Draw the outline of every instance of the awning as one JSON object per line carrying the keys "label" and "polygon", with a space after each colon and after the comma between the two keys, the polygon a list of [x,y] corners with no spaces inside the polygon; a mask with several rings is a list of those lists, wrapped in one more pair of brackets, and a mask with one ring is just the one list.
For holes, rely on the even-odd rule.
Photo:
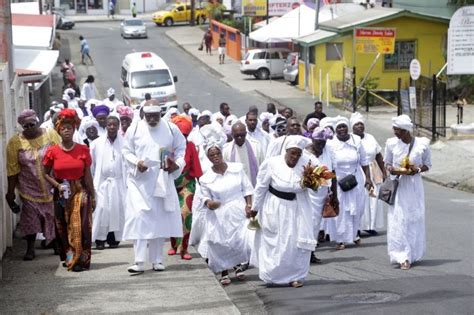
{"label": "awning", "polygon": [[24,14],[12,14],[12,33],[13,45],[18,48],[47,49],[51,49],[54,41],[55,31],[55,15],[46,15]]}
{"label": "awning", "polygon": [[334,32],[319,30],[305,36],[297,38],[294,41],[298,43],[300,45],[306,47],[313,46],[320,43],[329,41],[334,38],[338,36],[338,34]]}
{"label": "awning", "polygon": [[25,77],[25,80],[28,80],[28,76],[34,75],[36,76],[41,75],[42,79],[40,83],[35,84],[35,89],[39,88],[49,76],[56,64],[59,56],[59,51],[55,50],[42,50],[20,49],[14,49],[14,65],[15,71],[19,77]]}

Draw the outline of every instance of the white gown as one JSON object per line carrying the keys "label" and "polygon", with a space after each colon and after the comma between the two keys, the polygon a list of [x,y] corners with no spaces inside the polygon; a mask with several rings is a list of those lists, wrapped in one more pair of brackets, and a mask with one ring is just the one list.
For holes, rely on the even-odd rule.
{"label": "white gown", "polygon": [[228,166],[226,171],[223,175],[216,173],[211,169],[200,178],[202,197],[204,201],[209,199],[221,202],[221,206],[214,210],[207,209],[206,214],[206,224],[207,256],[210,269],[215,273],[230,269],[239,264],[249,260],[248,235],[251,231],[247,229],[248,220],[246,217],[245,208],[246,202],[244,197],[253,194],[253,188],[240,163],[227,163]]}
{"label": "white gown", "polygon": [[[255,247],[251,259],[251,264],[259,268],[259,278],[267,284],[288,284],[294,281],[303,281],[308,274],[311,251],[314,251],[316,244],[313,233],[312,211],[307,190],[302,189],[300,183],[303,166],[307,164],[307,160],[303,156],[294,168],[288,167],[283,154],[265,160],[261,166],[258,177],[254,197],[254,209],[258,211],[258,217],[261,227],[256,233],[255,240]],[[278,191],[296,194],[296,199],[292,200],[281,199],[268,191],[270,185]]]}
{"label": "white gown", "polygon": [[[371,134],[365,133],[362,139],[362,144],[366,153],[370,171],[372,182],[374,186],[374,196],[369,196],[369,191],[365,190],[366,194],[366,199],[364,211],[361,220],[361,230],[377,230],[383,228],[384,224],[383,202],[375,196],[377,196],[382,182],[381,175],[382,173],[375,160],[377,154],[381,152],[382,149],[376,140]],[[374,176],[374,172],[378,172],[381,176]]]}
{"label": "white gown", "polygon": [[327,219],[328,230],[331,240],[341,243],[349,243],[355,241],[357,237],[357,232],[360,226],[360,218],[364,210],[366,197],[365,188],[365,176],[361,167],[368,165],[365,151],[359,136],[351,134],[351,138],[345,142],[340,140],[336,137],[327,142],[328,149],[332,151],[335,158],[335,170],[338,181],[348,175],[351,174],[355,175],[358,185],[349,191],[343,192],[338,184],[339,216]]}
{"label": "white gown", "polygon": [[123,139],[119,134],[112,145],[105,134],[92,142],[90,146],[93,163],[91,169],[94,179],[94,185],[96,192],[97,205],[93,214],[92,241],[99,240],[106,240],[108,232],[114,232],[116,241],[121,241],[125,217],[125,196],[126,188],[125,175],[126,177],[125,163],[122,153]]}
{"label": "white gown", "polygon": [[[388,254],[392,263],[402,263],[407,260],[412,263],[421,259],[425,253],[426,249],[424,189],[421,175],[417,174],[412,176],[400,176],[399,183],[394,206],[389,206],[387,218],[387,236]],[[409,145],[394,137],[387,140],[385,151],[385,163],[399,168],[402,160],[407,154],[409,149]],[[418,167],[425,165],[431,169],[431,154],[429,146],[429,139],[425,138],[416,137],[412,150],[409,157],[411,163]]]}
{"label": "white gown", "polygon": [[[185,165],[184,158],[186,145],[186,141],[176,125],[162,121],[154,128],[149,127],[145,120],[141,120],[130,127],[125,136],[125,142],[122,152],[128,164],[129,170],[127,181],[126,206],[126,214],[123,239],[127,240],[150,239],[173,237],[182,237],[182,222],[178,196],[173,182],[180,174]],[[160,151],[163,147],[174,153],[175,162],[180,168],[170,174],[166,174],[160,167]],[[145,160],[145,165],[149,166],[148,170],[142,173],[138,171],[136,165],[141,160]],[[168,180],[163,178],[168,175]],[[169,188],[164,192],[164,187]]]}

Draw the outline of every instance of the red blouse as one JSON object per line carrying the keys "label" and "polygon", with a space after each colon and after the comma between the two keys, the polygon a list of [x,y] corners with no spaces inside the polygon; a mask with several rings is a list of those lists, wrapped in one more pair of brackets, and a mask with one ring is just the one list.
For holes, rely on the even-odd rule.
{"label": "red blouse", "polygon": [[43,161],[43,165],[52,168],[56,178],[67,180],[76,180],[82,178],[84,174],[84,169],[91,166],[92,161],[89,149],[86,145],[75,144],[75,147],[70,151],[65,151],[58,145],[50,146],[46,152]]}
{"label": "red blouse", "polygon": [[203,174],[201,167],[199,158],[198,153],[195,146],[193,142],[187,142],[186,150],[184,159],[186,164],[182,172],[183,173],[184,173],[189,170],[189,175],[193,178],[198,178],[202,176]]}

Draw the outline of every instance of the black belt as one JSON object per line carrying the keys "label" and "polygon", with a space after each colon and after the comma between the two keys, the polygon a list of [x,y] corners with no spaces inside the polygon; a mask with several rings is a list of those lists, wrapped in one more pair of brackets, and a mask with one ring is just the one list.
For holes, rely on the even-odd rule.
{"label": "black belt", "polygon": [[295,193],[284,192],[277,190],[270,185],[269,188],[269,192],[276,196],[277,197],[282,199],[291,201],[297,198]]}

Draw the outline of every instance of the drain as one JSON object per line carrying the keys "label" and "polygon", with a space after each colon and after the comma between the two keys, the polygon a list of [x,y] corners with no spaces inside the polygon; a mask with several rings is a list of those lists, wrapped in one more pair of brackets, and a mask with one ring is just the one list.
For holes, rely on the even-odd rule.
{"label": "drain", "polygon": [[397,301],[402,297],[399,295],[394,293],[388,292],[368,292],[364,293],[340,294],[332,296],[332,299],[346,304],[375,304],[393,302]]}

